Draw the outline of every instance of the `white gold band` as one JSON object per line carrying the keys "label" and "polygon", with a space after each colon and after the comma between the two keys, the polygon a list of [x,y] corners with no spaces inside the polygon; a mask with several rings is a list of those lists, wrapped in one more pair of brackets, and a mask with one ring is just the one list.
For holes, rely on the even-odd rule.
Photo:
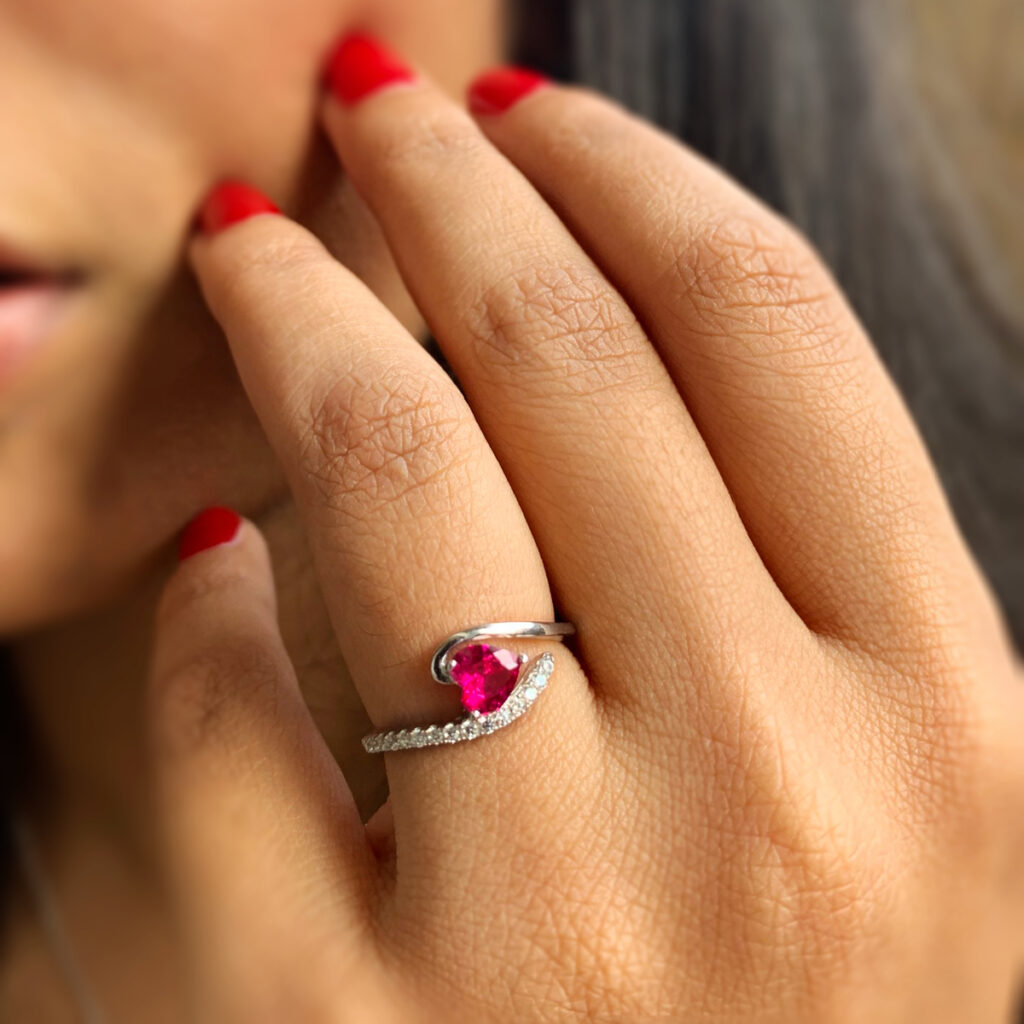
{"label": "white gold band", "polygon": [[469,712],[448,724],[387,731],[369,734],[361,741],[367,753],[380,753],[397,750],[422,748],[476,739],[506,726],[519,717],[534,703],[547,684],[554,666],[554,659],[550,653],[545,652],[531,666],[499,709],[491,713]]}
{"label": "white gold band", "polygon": [[[363,737],[362,744],[369,754],[450,744],[475,739],[492,733],[510,724],[526,712],[533,704],[547,685],[554,667],[554,656],[545,651],[530,663],[525,653],[517,656],[519,666],[529,665],[519,677],[499,707],[489,711],[469,710],[457,719],[445,724],[434,724],[373,733]],[[572,623],[556,622],[515,621],[484,624],[450,635],[436,649],[431,660],[431,673],[435,681],[447,685],[460,685],[452,673],[452,663],[458,651],[465,648],[470,642],[487,638],[564,636],[576,633]]]}

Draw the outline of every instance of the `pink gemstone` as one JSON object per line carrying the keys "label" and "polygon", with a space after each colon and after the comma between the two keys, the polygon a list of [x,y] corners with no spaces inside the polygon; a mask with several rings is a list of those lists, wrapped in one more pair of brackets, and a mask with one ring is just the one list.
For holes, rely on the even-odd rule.
{"label": "pink gemstone", "polygon": [[451,677],[460,686],[462,704],[468,711],[491,712],[501,707],[514,687],[519,674],[520,664],[514,652],[479,643],[467,645],[455,653],[451,661]]}

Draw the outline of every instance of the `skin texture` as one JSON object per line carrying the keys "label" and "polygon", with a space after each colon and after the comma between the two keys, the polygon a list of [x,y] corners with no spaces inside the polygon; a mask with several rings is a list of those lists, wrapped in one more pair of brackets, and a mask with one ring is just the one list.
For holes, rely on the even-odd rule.
{"label": "skin texture", "polygon": [[[0,0],[0,140],[0,242],[55,270],[74,269],[82,275],[74,306],[49,340],[0,385],[0,637],[13,648],[48,788],[30,810],[61,909],[87,973],[113,1019],[180,1020],[176,966],[153,829],[141,696],[151,649],[153,608],[174,558],[174,541],[186,520],[207,503],[230,503],[261,524],[274,553],[283,631],[310,706],[369,815],[384,798],[383,764],[363,757],[357,740],[368,724],[333,636],[284,478],[242,390],[221,333],[204,307],[182,254],[196,210],[210,185],[226,175],[246,176],[311,226],[417,336],[424,331],[372,217],[341,173],[316,119],[322,61],[340,32],[360,25],[381,33],[421,61],[457,96],[474,73],[500,59],[501,7],[490,0],[258,0],[182,3],[124,0],[101,4]],[[9,927],[0,977],[0,1018],[48,1021],[76,1020],[29,905],[19,904]]]}
{"label": "skin texture", "polygon": [[161,601],[150,704],[171,872],[192,957],[195,1009],[201,1020],[348,1019],[496,1021],[948,1021],[1005,1019],[1021,960],[1022,693],[996,605],[958,535],[915,428],[864,335],[813,252],[788,226],[679,146],[592,94],[549,86],[480,125],[423,79],[344,108],[327,100],[324,122],[342,163],[380,221],[400,268],[464,386],[465,398],[369,293],[307,232],[278,215],[260,215],[191,247],[192,262],[302,511],[340,645],[374,725],[451,718],[450,694],[423,685],[430,642],[465,622],[497,618],[510,607],[543,620],[557,607],[581,630],[572,649],[538,641],[557,658],[556,677],[526,721],[475,744],[387,756],[391,799],[367,828],[305,711],[276,626],[269,566],[255,529],[181,567]]}
{"label": "skin texture", "polygon": [[[334,635],[370,719],[378,726],[451,717],[451,693],[425,684],[425,657],[439,637],[476,620],[562,615],[578,624],[576,645],[547,645],[558,663],[551,687],[525,721],[480,743],[387,758],[392,798],[365,829],[358,787],[348,785],[310,699],[317,655],[302,660],[287,630],[304,556],[273,557],[253,520],[232,543],[153,574],[154,632],[121,657],[124,676],[140,654],[149,660],[145,757],[154,774],[135,851],[171,927],[160,949],[173,966],[138,987],[173,1020],[269,1020],[1000,1020],[1021,958],[1021,697],[998,612],[955,528],[911,421],[832,282],[800,237],[690,154],[592,95],[549,87],[480,126],[424,80],[345,110],[328,100],[322,122],[351,182],[373,211],[410,289],[466,388],[464,399],[409,333],[408,305],[392,312],[311,234],[284,217],[264,215],[192,244],[190,260],[295,499]],[[20,662],[43,695],[62,662],[126,621],[112,613],[19,647]],[[183,995],[182,1005],[152,999],[162,984]]]}

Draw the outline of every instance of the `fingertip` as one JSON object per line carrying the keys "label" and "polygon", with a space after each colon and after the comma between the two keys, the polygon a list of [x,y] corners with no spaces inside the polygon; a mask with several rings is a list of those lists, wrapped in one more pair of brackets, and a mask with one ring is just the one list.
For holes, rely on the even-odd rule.
{"label": "fingertip", "polygon": [[182,531],[178,544],[178,560],[182,562],[214,547],[220,547],[237,542],[243,522],[241,516],[232,509],[222,506],[212,506],[203,510],[193,517]]}
{"label": "fingertip", "polygon": [[156,619],[159,630],[179,628],[179,620],[190,619],[200,622],[207,615],[217,616],[217,606],[228,600],[238,610],[256,614],[277,607],[270,555],[261,532],[248,520],[227,506],[211,506],[200,511],[181,529],[176,546],[178,565],[166,582],[157,609]]}
{"label": "fingertip", "polygon": [[[290,293],[294,291],[294,270],[306,271],[312,263],[335,264],[334,258],[315,234],[279,209],[265,208],[271,202],[256,192],[251,204],[242,198],[238,209],[213,212],[211,223],[224,225],[219,229],[204,230],[200,225],[192,234],[187,249],[187,258],[211,311],[219,321],[223,315],[246,314],[263,305],[261,300],[269,294],[277,295],[270,282],[284,278],[282,285]],[[197,225],[204,218],[201,212],[197,217]]]}
{"label": "fingertip", "polygon": [[[190,266],[202,282],[212,243],[223,235],[231,235],[237,226],[256,220],[270,219],[280,221],[287,219],[280,208],[263,192],[246,182],[235,179],[226,179],[212,186],[200,203],[192,218],[185,253]],[[228,252],[237,247],[228,244]]]}
{"label": "fingertip", "polygon": [[327,60],[324,72],[324,85],[328,93],[343,107],[352,107],[387,88],[416,82],[418,76],[405,60],[379,39],[365,32],[358,31],[347,34],[337,41]]}
{"label": "fingertip", "polygon": [[203,201],[196,216],[195,228],[200,235],[209,236],[216,235],[234,225],[255,216],[264,214],[281,215],[281,209],[261,191],[244,181],[228,179],[220,182],[211,189]]}
{"label": "fingertip", "polygon": [[261,532],[249,521],[225,506],[215,506],[202,510],[184,526],[177,543],[178,564],[166,580],[156,603],[154,618],[154,675],[164,677],[175,674],[175,667],[191,660],[197,650],[207,648],[230,636],[258,636],[276,630],[277,600],[270,554]]}
{"label": "fingertip", "polygon": [[496,116],[507,112],[538,89],[551,84],[547,77],[528,68],[513,66],[503,66],[486,71],[475,78],[467,88],[467,103],[470,113],[478,117]]}

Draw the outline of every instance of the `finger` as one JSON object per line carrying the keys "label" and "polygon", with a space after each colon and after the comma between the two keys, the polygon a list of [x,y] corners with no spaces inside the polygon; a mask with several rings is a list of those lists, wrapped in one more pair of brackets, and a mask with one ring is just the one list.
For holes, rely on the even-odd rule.
{"label": "finger", "polygon": [[[344,658],[374,726],[383,729],[448,722],[463,713],[456,687],[437,686],[431,678],[428,661],[435,647],[450,634],[485,621],[551,620],[553,608],[543,564],[515,497],[460,392],[446,373],[355,276],[335,261],[312,235],[283,216],[259,216],[196,241],[191,254],[207,300],[225,330],[245,388],[286,471],[304,518],[326,601]],[[545,801],[571,791],[572,759],[552,771],[544,753],[569,722],[583,750],[596,743],[597,725],[586,678],[568,650],[556,641],[511,642],[527,655],[550,649],[557,663],[551,684],[525,719],[480,742],[386,755],[397,842],[415,864],[417,843],[436,849],[450,846],[453,814],[475,820],[476,805],[487,800],[480,781],[510,759],[522,769],[504,790],[512,812],[485,842],[505,843],[525,813],[544,814]]]}
{"label": "finger", "polygon": [[274,591],[267,550],[256,528],[226,509],[211,509],[196,518],[182,537],[182,562],[166,586],[159,606],[149,692],[149,717],[158,796],[159,822],[171,888],[202,998],[231,1001],[244,994],[254,1009],[288,993],[277,989],[290,978],[306,977],[313,992],[315,967],[329,959],[344,976],[368,969],[365,938],[377,884],[376,864],[352,797],[306,710],[277,627]]}
{"label": "finger", "polygon": [[633,703],[679,698],[679,678],[655,670],[665,662],[663,646],[636,644],[634,622],[665,633],[685,673],[698,670],[717,677],[727,644],[698,642],[701,638],[750,633],[750,606],[758,607],[773,630],[779,627],[785,605],[751,546],[725,487],[669,376],[627,305],[524,177],[486,141],[467,114],[421,77],[400,87],[366,92],[365,70],[379,60],[380,45],[361,36],[342,42],[330,65],[336,101],[328,102],[325,125],[348,175],[378,217],[408,285],[441,344],[524,508],[556,589],[580,627],[580,644],[596,691]]}
{"label": "finger", "polygon": [[927,603],[937,613],[942,589],[927,582],[937,565],[962,575],[951,595],[973,585],[943,495],[911,419],[874,351],[821,263],[798,234],[716,170],[670,138],[609,102],[582,90],[539,85],[537,77],[507,69],[481,78],[470,96],[484,132],[536,186],[627,297],[651,333],[717,463],[759,552],[783,591],[807,622],[818,631],[888,645],[906,644],[908,622],[918,623]]}

